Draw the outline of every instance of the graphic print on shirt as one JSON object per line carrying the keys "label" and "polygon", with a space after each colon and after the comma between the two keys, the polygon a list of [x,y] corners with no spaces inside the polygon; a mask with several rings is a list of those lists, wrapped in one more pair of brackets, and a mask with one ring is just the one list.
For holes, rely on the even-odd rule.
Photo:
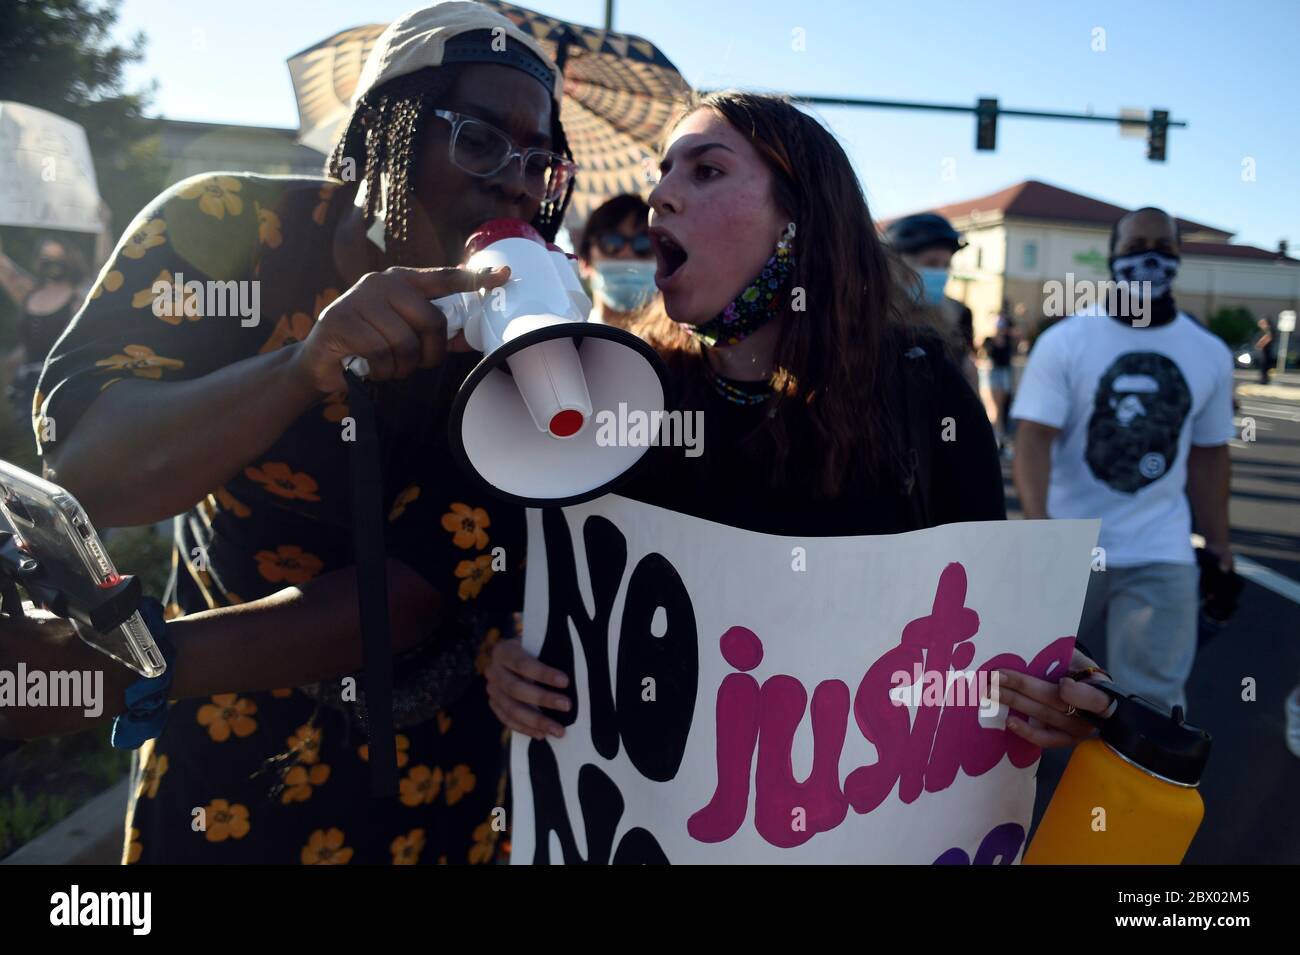
{"label": "graphic print on shirt", "polygon": [[1191,407],[1191,392],[1179,366],[1166,356],[1150,352],[1131,352],[1120,355],[1099,379],[1087,435],[1086,461],[1094,476],[1115,491],[1132,494],[1162,478],[1173,464],[1178,453],[1181,430]]}

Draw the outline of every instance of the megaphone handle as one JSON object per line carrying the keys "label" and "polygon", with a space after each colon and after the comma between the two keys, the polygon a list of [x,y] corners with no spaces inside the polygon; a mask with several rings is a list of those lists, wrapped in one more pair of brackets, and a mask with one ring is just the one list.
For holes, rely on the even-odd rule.
{"label": "megaphone handle", "polygon": [[482,350],[481,336],[473,325],[476,319],[481,319],[483,307],[482,300],[477,292],[454,293],[454,294],[431,300],[432,304],[443,314],[446,320],[446,336],[449,341],[458,334],[464,333],[467,340],[475,350]]}

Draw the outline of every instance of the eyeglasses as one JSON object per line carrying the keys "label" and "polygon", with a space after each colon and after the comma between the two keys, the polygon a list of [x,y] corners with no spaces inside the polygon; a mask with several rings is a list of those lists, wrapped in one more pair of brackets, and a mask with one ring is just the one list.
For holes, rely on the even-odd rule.
{"label": "eyeglasses", "polygon": [[625,246],[630,246],[633,254],[639,257],[648,257],[652,252],[652,244],[647,232],[640,232],[631,237],[615,232],[609,232],[599,235],[595,240],[602,253],[611,257],[619,254]]}
{"label": "eyeglasses", "polygon": [[521,159],[525,190],[530,197],[542,202],[555,202],[562,199],[569,184],[577,172],[577,165],[561,155],[542,148],[519,148],[507,134],[480,120],[453,111],[437,109],[431,112],[451,125],[449,156],[453,164],[463,171],[476,177],[485,178],[498,174],[517,158]]}

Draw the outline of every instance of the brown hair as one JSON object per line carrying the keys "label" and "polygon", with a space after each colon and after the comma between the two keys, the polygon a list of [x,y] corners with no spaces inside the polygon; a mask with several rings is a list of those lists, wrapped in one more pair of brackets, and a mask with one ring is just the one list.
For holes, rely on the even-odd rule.
{"label": "brown hair", "polygon": [[[897,463],[895,436],[891,434],[893,357],[887,344],[890,328],[903,326],[908,319],[898,262],[880,241],[859,182],[845,153],[831,133],[784,97],[726,90],[688,101],[674,126],[699,109],[712,109],[748,138],[773,174],[773,201],[796,224],[795,259],[789,297],[782,312],[784,325],[776,346],[771,415],[744,443],[748,453],[773,463],[768,481],[775,488],[808,477],[786,473],[792,437],[805,431],[820,472],[809,489],[816,496],[835,497],[855,482],[891,473]],[[686,406],[697,405],[709,384],[702,347],[659,307],[633,329],[662,353]],[[796,290],[802,290],[803,309],[795,311]]]}
{"label": "brown hair", "polygon": [[598,237],[604,233],[615,230],[630,216],[636,215],[643,228],[647,222],[650,209],[647,203],[638,194],[624,193],[609,199],[593,211],[583,229],[576,251],[579,258],[590,263],[592,247]]}

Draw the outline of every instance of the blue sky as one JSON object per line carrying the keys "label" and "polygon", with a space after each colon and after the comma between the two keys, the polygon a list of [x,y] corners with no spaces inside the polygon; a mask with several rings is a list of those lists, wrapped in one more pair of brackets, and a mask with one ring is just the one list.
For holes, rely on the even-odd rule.
{"label": "blue sky", "polygon": [[[839,108],[817,110],[852,156],[877,218],[985,194],[1026,178],[1036,178],[1127,206],[1162,205],[1174,213],[1239,233],[1235,240],[1272,248],[1284,237],[1300,252],[1300,125],[1296,100],[1299,70],[1300,0],[1149,0],[1145,3],[934,0],[927,2],[728,0],[616,0],[615,28],[652,39],[696,87],[734,86],[790,92],[973,104],[978,96],[996,96],[1004,107],[1116,113],[1121,107],[1166,108],[1190,126],[1170,132],[1168,162],[1147,162],[1144,139],[1121,138],[1115,127],[1099,124],[1001,118],[996,152],[976,153],[972,116]],[[145,61],[128,75],[134,85],[157,79],[156,110],[172,118],[294,127],[298,120],[284,59],[341,28],[393,18],[413,6],[413,0],[369,0],[365,5],[331,0],[228,0],[220,4],[190,0],[124,0],[119,27],[122,36],[142,29],[148,40]],[[591,25],[602,21],[604,0],[533,0],[533,9]],[[1105,51],[1093,51],[1095,29],[1105,30]],[[1253,160],[1255,181],[1243,181],[1243,160]],[[795,28],[803,29],[804,51],[792,48]]]}

